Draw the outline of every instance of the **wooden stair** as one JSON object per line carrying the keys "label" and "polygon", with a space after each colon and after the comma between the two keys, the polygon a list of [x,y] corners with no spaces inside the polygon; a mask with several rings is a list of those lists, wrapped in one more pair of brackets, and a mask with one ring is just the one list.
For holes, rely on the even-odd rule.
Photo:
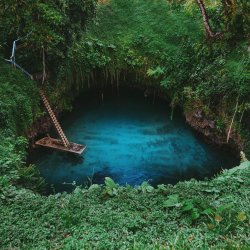
{"label": "wooden stair", "polygon": [[42,146],[59,150],[77,154],[81,155],[86,148],[86,146],[70,142],[69,142],[60,125],[51,107],[44,91],[40,89],[40,95],[44,105],[47,111],[58,134],[61,139],[62,140],[55,139],[48,136],[41,139],[36,142],[35,144],[39,146]]}
{"label": "wooden stair", "polygon": [[51,107],[44,91],[42,90],[40,90],[40,95],[48,113],[58,134],[62,141],[64,146],[67,147],[69,147],[70,144],[61,127]]}

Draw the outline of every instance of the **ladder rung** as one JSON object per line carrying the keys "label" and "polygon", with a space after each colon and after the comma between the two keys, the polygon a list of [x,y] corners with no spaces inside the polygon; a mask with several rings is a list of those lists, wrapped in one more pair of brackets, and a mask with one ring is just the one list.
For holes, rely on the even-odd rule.
{"label": "ladder rung", "polygon": [[44,91],[40,90],[40,94],[44,104],[46,108],[55,127],[57,131],[57,132],[61,138],[62,141],[65,147],[67,147],[69,144],[69,142],[62,129],[53,111],[45,94]]}

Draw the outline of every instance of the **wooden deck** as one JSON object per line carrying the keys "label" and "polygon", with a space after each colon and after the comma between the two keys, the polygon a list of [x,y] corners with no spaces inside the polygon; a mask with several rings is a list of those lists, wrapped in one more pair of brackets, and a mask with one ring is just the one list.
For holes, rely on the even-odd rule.
{"label": "wooden deck", "polygon": [[79,155],[81,155],[86,148],[87,147],[79,144],[78,144],[70,142],[68,147],[65,147],[62,141],[58,139],[56,139],[49,137],[44,137],[36,142],[35,145],[51,148],[56,149],[62,151],[73,153]]}

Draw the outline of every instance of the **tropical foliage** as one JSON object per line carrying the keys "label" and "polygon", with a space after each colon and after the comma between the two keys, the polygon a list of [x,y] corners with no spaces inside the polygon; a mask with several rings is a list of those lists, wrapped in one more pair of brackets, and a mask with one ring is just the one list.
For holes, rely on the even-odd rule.
{"label": "tropical foliage", "polygon": [[22,61],[32,73],[41,72],[42,62],[42,51],[44,47],[46,55],[47,69],[50,72],[55,74],[56,70],[60,66],[60,62],[64,60],[68,49],[74,41],[78,40],[85,27],[85,25],[89,17],[93,16],[95,9],[96,0],[70,0],[50,1],[36,0],[14,1],[2,0],[0,3],[0,30],[1,32],[0,43],[4,49],[4,53],[6,57],[11,50],[13,40],[21,39],[17,48],[20,50],[18,59]]}
{"label": "tropical foliage", "polygon": [[195,1],[184,1],[180,3],[175,2],[170,4],[163,0],[153,1],[128,1],[116,0],[100,4],[97,10],[97,18],[88,26],[88,30],[79,42],[75,43],[69,51],[67,61],[60,76],[65,85],[66,90],[74,92],[87,87],[96,86],[103,88],[108,84],[115,86],[119,89],[119,85],[129,82],[144,85],[146,89],[159,88],[171,99],[171,106],[181,105],[188,112],[196,108],[203,109],[207,116],[214,120],[225,138],[230,126],[236,104],[238,108],[233,124],[233,130],[245,137],[246,150],[249,154],[250,147],[247,132],[249,124],[249,117],[250,76],[249,72],[250,68],[249,45],[248,37],[249,33],[249,4],[245,1],[240,1],[227,7],[220,3],[214,3],[214,1],[206,1],[206,10],[210,17],[209,22],[211,27],[215,30],[221,30],[220,36],[212,38],[205,35],[202,18],[198,7]]}
{"label": "tropical foliage", "polygon": [[89,189],[76,188],[72,194],[60,194],[44,197],[25,190],[12,187],[7,190],[8,184],[4,179],[0,179],[0,203],[1,207],[0,220],[0,235],[1,245],[3,249],[17,248],[22,249],[249,249],[249,220],[250,206],[249,195],[250,163],[246,162],[239,167],[225,172],[211,181],[198,182],[194,180],[171,186],[160,185],[156,189],[145,183],[138,188],[126,187],[119,187],[110,179],[106,179],[105,186],[92,185]]}
{"label": "tropical foliage", "polygon": [[0,248],[5,249],[171,249],[192,249],[225,248],[246,249],[250,248],[249,241],[249,186],[250,164],[246,159],[250,154],[249,112],[250,108],[249,9],[250,5],[248,0],[224,0],[220,1],[204,0],[176,0],[172,1],[158,0],[105,0],[99,1],[96,9],[97,0],[59,0],[55,1],[31,0],[16,1],[0,0],[0,52],[6,59],[10,56],[13,40],[22,38],[17,44],[16,59],[22,66],[34,75],[39,83],[44,68],[46,72],[46,86],[54,105],[68,108],[73,98],[86,88],[97,87],[101,90],[111,84],[118,89],[121,84],[132,84],[141,86],[147,90],[155,89],[169,98],[172,108],[179,104],[186,113],[196,109],[201,109],[216,122],[215,130],[226,138],[229,130],[243,137],[246,154],[244,161],[240,166],[224,172],[212,180],[181,182],[175,186],[163,185],[154,188],[146,182],[135,188],[129,186],[121,187],[107,176],[104,186],[93,185],[88,188],[77,187],[72,194],[62,193],[46,197],[39,194],[44,186],[36,166],[26,164],[28,142],[25,136],[32,123],[43,114],[40,108],[37,85],[12,66],[0,62]]}

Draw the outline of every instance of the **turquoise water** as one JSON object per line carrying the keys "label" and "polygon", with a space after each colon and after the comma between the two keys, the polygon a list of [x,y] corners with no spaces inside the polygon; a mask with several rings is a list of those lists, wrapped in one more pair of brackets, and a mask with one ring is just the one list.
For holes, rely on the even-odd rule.
{"label": "turquoise water", "polygon": [[164,183],[174,184],[181,180],[187,180],[191,178],[203,179],[205,177],[210,177],[224,168],[229,168],[236,164],[237,160],[231,155],[214,148],[204,143],[186,123],[181,111],[176,109],[173,121],[170,120],[170,109],[168,103],[158,100],[153,104],[152,97],[145,98],[143,93],[133,90],[121,90],[119,97],[115,96],[104,97],[103,105],[95,94],[90,93],[80,98],[76,103],[73,112],[65,116],[62,120],[62,125],[70,141],[86,145],[88,147],[81,158],[70,154],[42,148],[36,149],[32,162],[38,165],[41,174],[49,184],[53,184],[55,191],[72,190],[72,182],[84,186],[93,183],[103,183],[106,176],[108,176],[121,185],[129,184],[133,186],[139,185],[144,181],[148,181],[153,185]]}

